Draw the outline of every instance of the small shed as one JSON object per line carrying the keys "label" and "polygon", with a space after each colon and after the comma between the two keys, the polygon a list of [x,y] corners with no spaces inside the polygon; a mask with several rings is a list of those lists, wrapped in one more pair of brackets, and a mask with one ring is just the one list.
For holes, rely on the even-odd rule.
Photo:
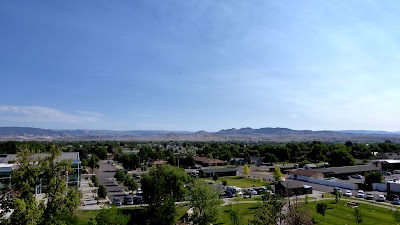
{"label": "small shed", "polygon": [[291,181],[287,180],[283,182],[281,182],[281,181],[275,184],[275,193],[282,196],[288,196],[299,195],[312,194],[312,186],[306,185],[305,185],[301,182],[295,181]]}
{"label": "small shed", "polygon": [[297,180],[308,181],[309,178],[321,179],[324,178],[324,174],[318,171],[314,170],[294,170],[290,172],[289,173],[289,178],[292,179]]}

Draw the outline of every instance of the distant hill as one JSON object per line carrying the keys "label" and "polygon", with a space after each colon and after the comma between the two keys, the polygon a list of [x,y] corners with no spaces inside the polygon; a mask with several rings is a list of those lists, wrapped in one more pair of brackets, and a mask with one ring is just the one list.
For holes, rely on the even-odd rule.
{"label": "distant hill", "polygon": [[0,127],[0,140],[4,141],[7,140],[26,141],[30,140],[45,141],[87,141],[91,140],[96,141],[112,140],[129,141],[161,141],[165,140],[188,141],[240,141],[263,142],[289,142],[310,141],[339,142],[351,141],[360,142],[379,142],[389,140],[396,142],[400,142],[400,133],[380,131],[355,130],[329,131],[294,130],[286,128],[272,128],[270,127],[255,129],[249,127],[238,129],[233,128],[221,130],[217,132],[211,132],[201,131],[195,132],[181,131],[147,130],[115,131],[109,130],[87,130],[83,129],[71,130],[62,130],[46,129],[26,127]]}

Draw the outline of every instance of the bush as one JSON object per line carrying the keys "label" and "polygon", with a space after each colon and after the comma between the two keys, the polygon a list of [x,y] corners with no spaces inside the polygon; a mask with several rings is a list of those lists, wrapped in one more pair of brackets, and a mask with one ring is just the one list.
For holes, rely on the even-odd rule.
{"label": "bush", "polygon": [[219,177],[218,174],[215,173],[213,176],[213,180],[215,181],[218,180]]}
{"label": "bush", "polygon": [[99,181],[97,177],[93,175],[91,178],[91,180],[93,184],[95,187],[99,187]]}
{"label": "bush", "polygon": [[222,180],[222,185],[227,186],[227,180]]}

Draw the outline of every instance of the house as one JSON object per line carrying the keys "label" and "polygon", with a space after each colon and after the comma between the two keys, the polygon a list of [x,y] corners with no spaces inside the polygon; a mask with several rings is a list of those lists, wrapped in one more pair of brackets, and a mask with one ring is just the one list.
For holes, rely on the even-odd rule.
{"label": "house", "polygon": [[155,166],[162,165],[168,163],[167,161],[163,160],[159,160],[155,161],[148,161],[148,165],[153,166],[154,165]]}
{"label": "house", "polygon": [[262,159],[261,157],[254,156],[250,156],[250,160],[251,164],[261,165],[263,164]]}
{"label": "house", "polygon": [[306,164],[302,167],[305,169],[314,169],[318,168],[316,164]]}
{"label": "house", "polygon": [[213,177],[216,173],[219,177],[228,176],[237,176],[238,174],[238,169],[233,167],[229,167],[227,168],[204,168],[199,170],[199,173],[200,177]]}
{"label": "house", "polygon": [[196,164],[199,164],[206,167],[209,166],[222,166],[227,164],[227,162],[222,160],[216,159],[212,159],[204,157],[197,156],[193,156],[193,158]]}
{"label": "house", "polygon": [[297,180],[308,181],[308,177],[309,178],[321,179],[324,178],[324,174],[315,170],[308,169],[310,170],[294,170],[290,172],[289,173],[289,178],[292,179]]}
{"label": "house", "polygon": [[245,163],[244,158],[232,158],[231,163],[231,164],[236,165],[244,165]]}
{"label": "house", "polygon": [[387,153],[377,154],[371,158],[373,159],[371,160],[381,160],[379,159],[388,160],[400,160],[400,154],[398,153],[389,152]]}
{"label": "house", "polygon": [[312,194],[312,186],[306,185],[305,186],[302,182],[294,180],[287,180],[283,182],[281,181],[280,181],[275,184],[275,193],[282,196],[288,196],[299,195]]}
{"label": "house", "polygon": [[381,159],[379,160],[371,160],[370,162],[374,165],[380,168],[381,171],[383,172],[387,171],[400,170],[400,160],[388,159]]}

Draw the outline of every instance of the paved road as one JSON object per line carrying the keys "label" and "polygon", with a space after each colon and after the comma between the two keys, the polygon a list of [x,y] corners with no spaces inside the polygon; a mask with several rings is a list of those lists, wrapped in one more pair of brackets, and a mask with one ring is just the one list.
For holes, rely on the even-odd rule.
{"label": "paved road", "polygon": [[105,186],[108,192],[108,196],[107,197],[112,201],[113,197],[118,196],[119,197],[124,196],[124,192],[121,190],[127,190],[126,186],[116,184],[113,178],[117,170],[117,168],[112,164],[108,164],[106,160],[104,161],[100,161],[99,164],[100,167],[94,171],[96,175],[99,180],[99,182]]}

